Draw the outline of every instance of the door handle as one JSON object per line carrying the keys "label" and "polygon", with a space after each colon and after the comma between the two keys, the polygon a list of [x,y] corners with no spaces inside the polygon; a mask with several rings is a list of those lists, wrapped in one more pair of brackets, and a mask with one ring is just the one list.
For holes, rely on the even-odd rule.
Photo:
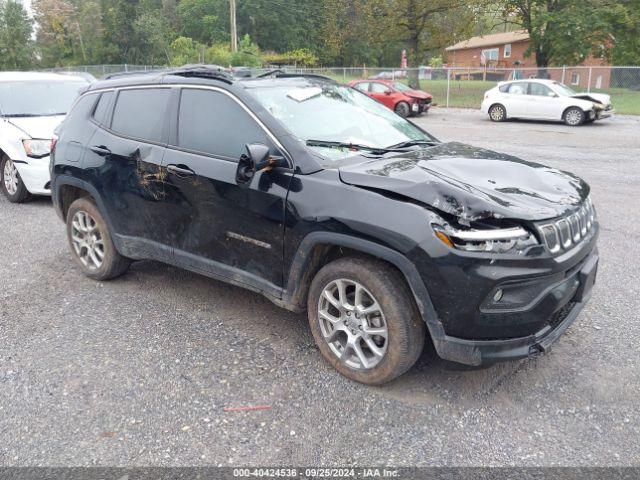
{"label": "door handle", "polygon": [[191,169],[190,168],[183,165],[179,166],[180,165],[169,164],[171,165],[167,165],[167,168],[168,172],[176,175],[182,177],[191,176],[195,175],[195,172]]}
{"label": "door handle", "polygon": [[103,157],[111,154],[111,151],[106,147],[102,145],[98,146],[91,146],[90,150],[98,155]]}

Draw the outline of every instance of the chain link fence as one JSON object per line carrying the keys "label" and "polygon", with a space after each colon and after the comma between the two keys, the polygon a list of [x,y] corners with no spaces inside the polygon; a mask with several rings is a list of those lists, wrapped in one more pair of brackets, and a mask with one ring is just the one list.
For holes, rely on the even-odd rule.
{"label": "chain link fence", "polygon": [[[322,75],[343,83],[359,79],[380,79],[398,81],[413,86],[417,86],[433,95],[435,104],[448,107],[479,108],[485,92],[495,86],[497,82],[516,79],[545,78],[561,82],[580,92],[597,92],[611,95],[614,107],[618,113],[640,115],[640,67],[607,67],[595,66],[532,68],[450,67],[438,68],[423,67],[412,69],[354,67],[298,68],[294,66],[276,67],[289,73],[298,73]],[[114,73],[156,70],[166,66],[121,64],[123,65],[98,65],[78,66],[50,69],[50,71],[81,72],[88,73],[98,78]],[[253,75],[271,70],[267,69],[251,69]]]}

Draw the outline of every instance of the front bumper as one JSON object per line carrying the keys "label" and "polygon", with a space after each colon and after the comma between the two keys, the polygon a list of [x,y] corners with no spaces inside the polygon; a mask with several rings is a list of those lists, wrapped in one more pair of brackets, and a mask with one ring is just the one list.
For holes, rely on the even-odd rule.
{"label": "front bumper", "polygon": [[51,180],[49,167],[50,159],[49,155],[42,158],[26,158],[26,160],[14,160],[14,163],[27,190],[32,194],[37,195],[50,195],[50,180]]}
{"label": "front bumper", "polygon": [[555,303],[555,309],[542,328],[533,334],[522,337],[490,340],[475,340],[455,337],[447,335],[442,324],[438,321],[432,322],[429,326],[434,345],[439,356],[443,359],[474,366],[490,364],[502,361],[521,359],[545,354],[574,321],[589,299],[596,275],[599,257],[595,248],[566,278],[549,288],[543,301]]}
{"label": "front bumper", "polygon": [[601,119],[609,118],[613,116],[615,112],[612,108],[604,110],[600,110],[596,112],[596,119],[600,120]]}
{"label": "front bumper", "polygon": [[413,114],[418,115],[424,113],[428,111],[431,105],[431,100],[420,100],[422,101],[418,101],[414,102],[411,106],[411,109]]}

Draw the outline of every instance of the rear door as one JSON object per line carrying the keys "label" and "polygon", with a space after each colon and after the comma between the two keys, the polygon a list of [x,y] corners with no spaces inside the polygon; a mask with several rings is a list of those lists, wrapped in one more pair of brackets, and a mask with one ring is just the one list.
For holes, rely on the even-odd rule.
{"label": "rear door", "polygon": [[517,82],[509,84],[505,97],[506,96],[505,106],[509,117],[526,117],[528,110],[527,82]]}
{"label": "rear door", "polygon": [[282,268],[285,203],[292,172],[286,169],[257,174],[249,185],[239,185],[235,179],[239,160],[246,151],[245,144],[258,143],[268,145],[272,155],[284,155],[277,144],[242,103],[229,93],[221,89],[184,87],[179,93],[179,104],[174,115],[176,124],[163,164],[166,171],[166,195],[163,205],[164,216],[170,228],[170,242],[179,260],[195,269],[228,277],[237,283],[273,287],[282,285]]}
{"label": "rear door", "polygon": [[[168,111],[171,88],[146,88],[126,89],[103,95],[96,108],[93,121],[100,125],[86,146],[83,169],[93,185],[98,189],[116,234],[129,238],[152,249],[160,248],[166,241],[166,229],[164,224],[163,201],[164,190],[161,166],[168,133]],[[110,109],[110,102],[115,102],[115,106]]]}

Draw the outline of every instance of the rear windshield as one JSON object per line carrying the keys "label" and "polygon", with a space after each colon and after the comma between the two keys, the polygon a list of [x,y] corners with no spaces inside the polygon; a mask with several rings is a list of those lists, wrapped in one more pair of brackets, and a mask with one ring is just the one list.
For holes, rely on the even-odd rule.
{"label": "rear windshield", "polygon": [[39,116],[62,115],[67,113],[82,88],[88,86],[87,82],[82,80],[58,81],[27,80],[29,81],[10,81],[0,82],[0,112],[5,116]]}

